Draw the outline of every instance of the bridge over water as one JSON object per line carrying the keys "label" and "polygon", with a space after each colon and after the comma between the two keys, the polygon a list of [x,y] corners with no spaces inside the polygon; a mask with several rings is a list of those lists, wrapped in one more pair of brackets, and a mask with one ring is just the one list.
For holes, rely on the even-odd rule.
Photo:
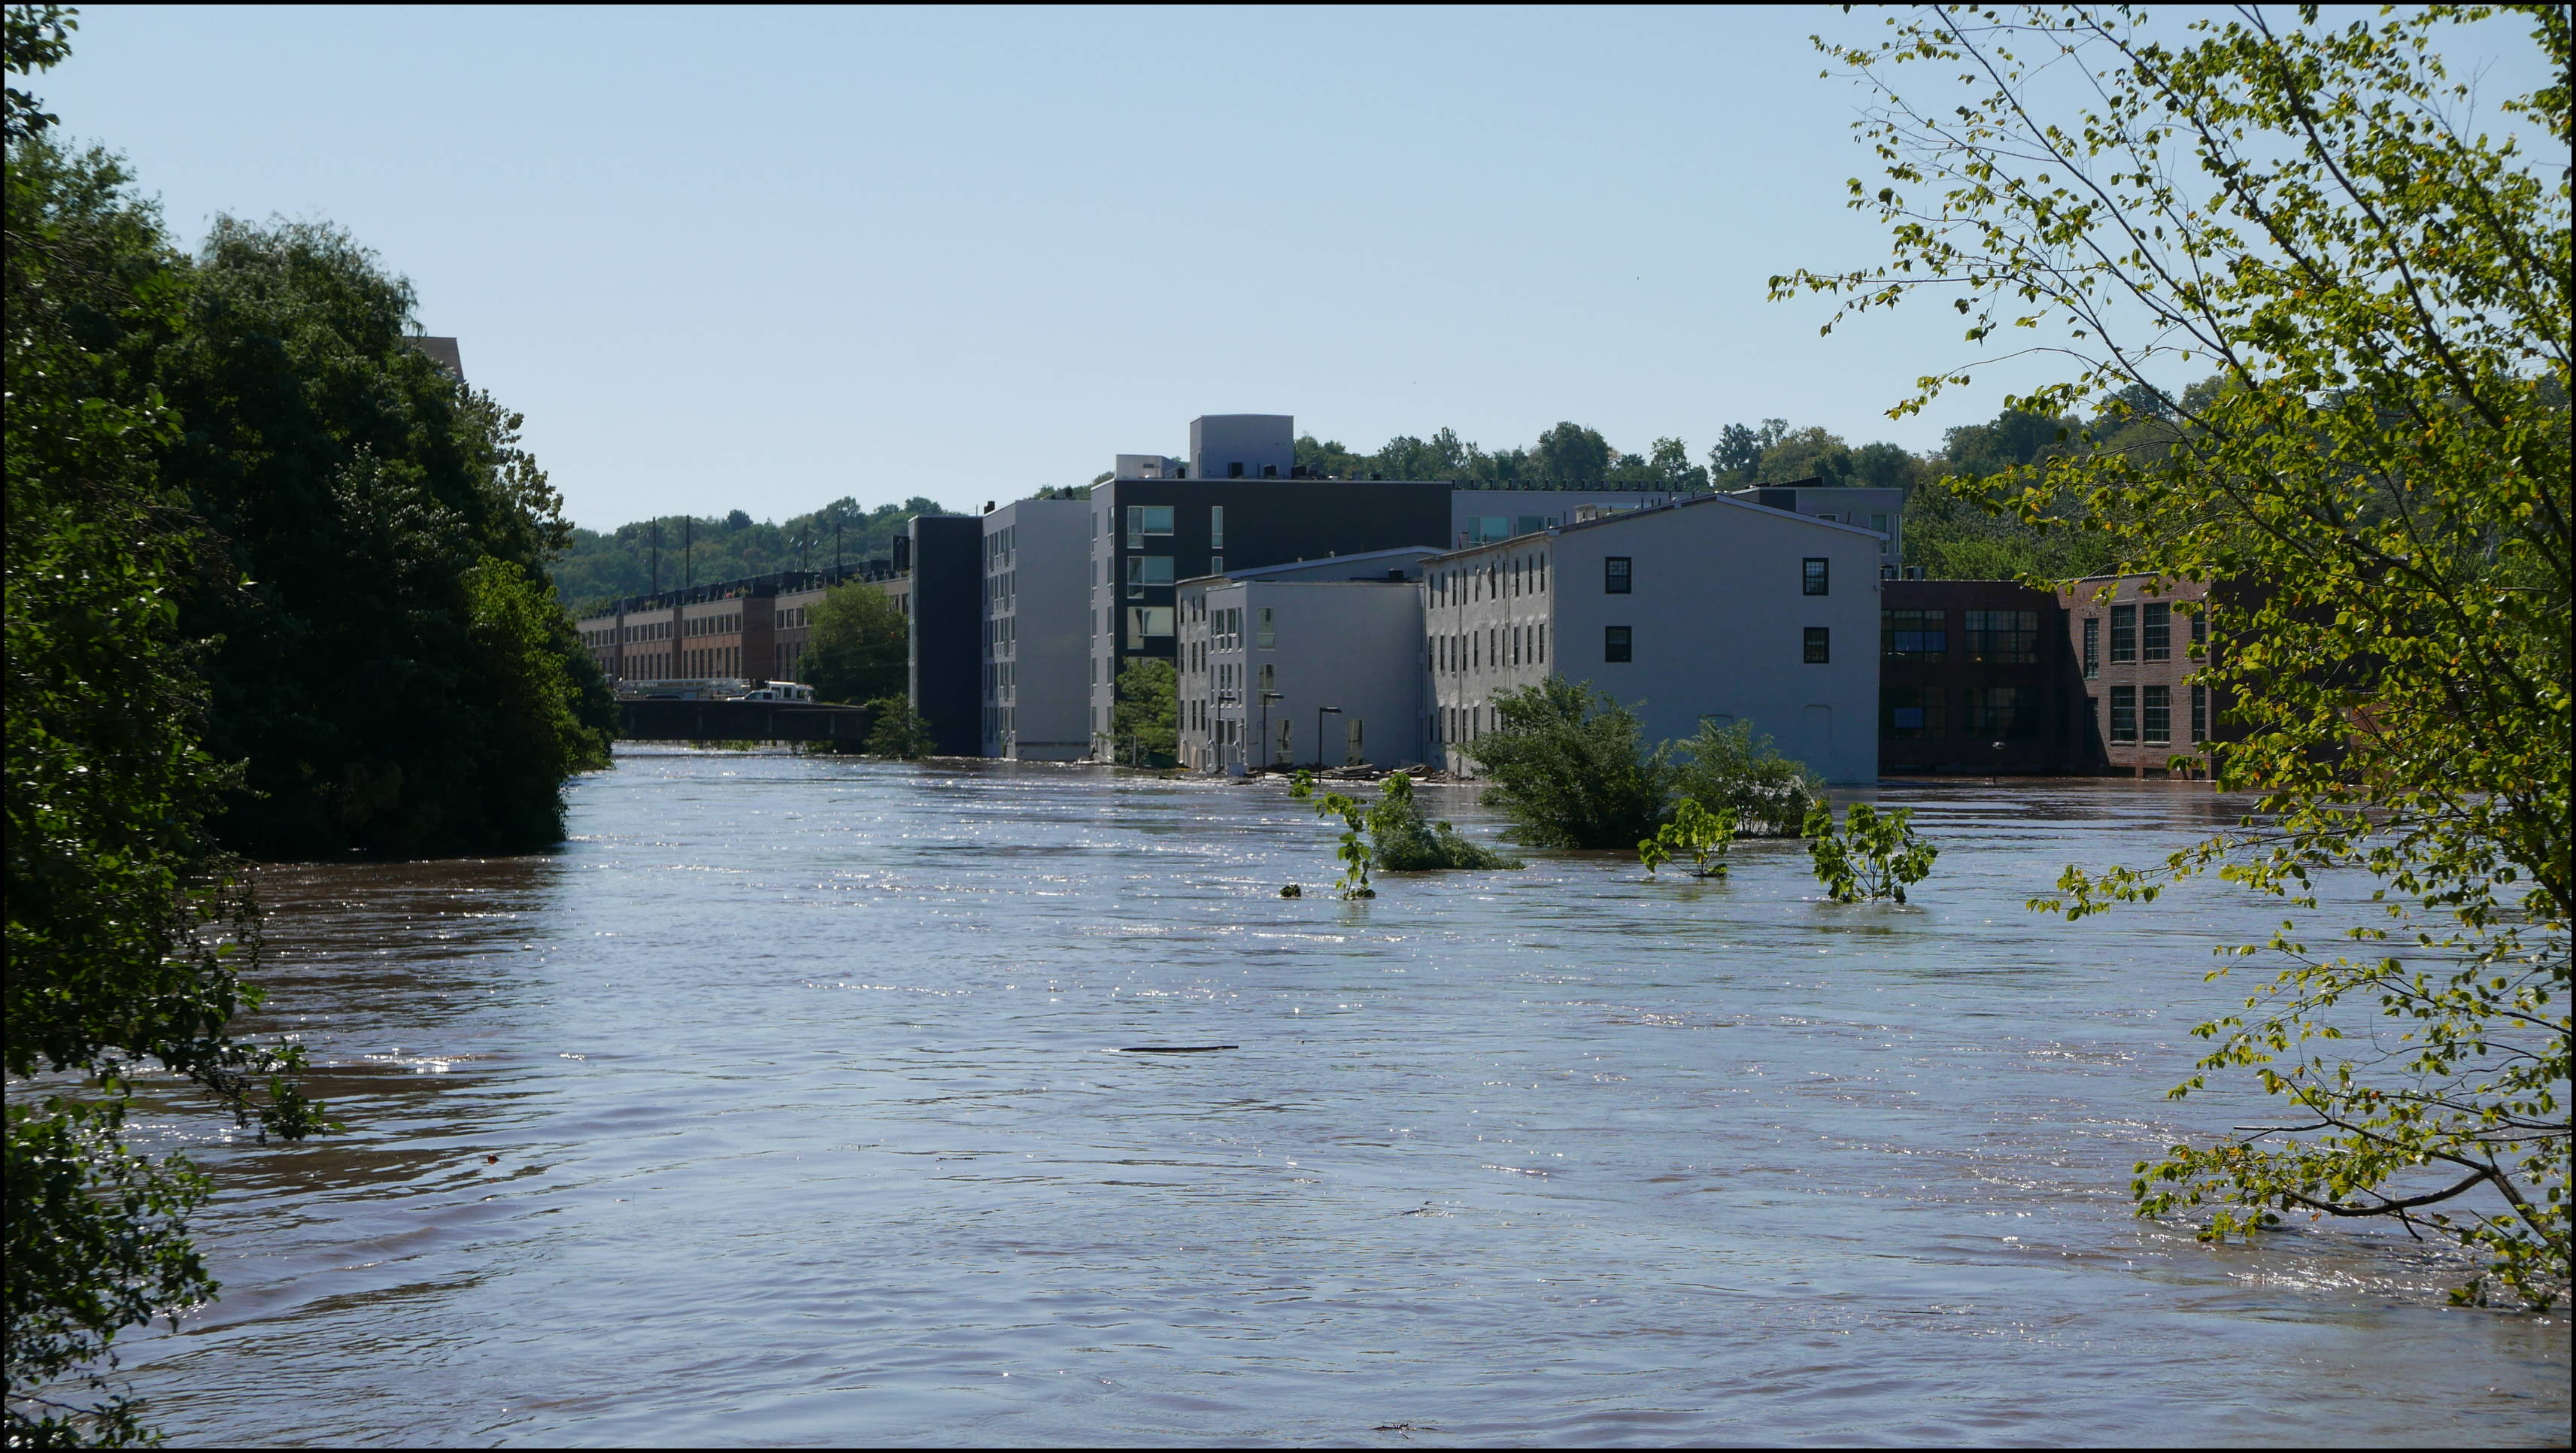
{"label": "bridge over water", "polygon": [[861,741],[871,726],[873,714],[867,707],[798,702],[654,699],[620,700],[620,739],[635,741]]}

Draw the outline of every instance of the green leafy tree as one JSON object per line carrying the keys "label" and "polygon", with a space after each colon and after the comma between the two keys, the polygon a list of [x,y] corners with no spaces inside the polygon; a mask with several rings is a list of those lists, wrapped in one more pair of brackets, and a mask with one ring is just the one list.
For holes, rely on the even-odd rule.
{"label": "green leafy tree", "polygon": [[1624,848],[1653,833],[1664,816],[1673,776],[1669,744],[1645,750],[1637,715],[1589,685],[1554,677],[1495,697],[1496,726],[1463,749],[1494,784],[1482,801],[1503,810],[1515,824],[1505,837],[1528,846],[1568,848]]}
{"label": "green leafy tree", "polygon": [[[2569,10],[2430,6],[2346,21],[2033,6],[1963,23],[1938,10],[1899,25],[1887,43],[1837,52],[1878,94],[1862,125],[1887,165],[1884,185],[1852,189],[1893,231],[1890,268],[1776,279],[1775,293],[1819,288],[1866,309],[1933,287],[1965,314],[1971,342],[2017,328],[2052,329],[2073,376],[2010,403],[2047,419],[2113,409],[2185,362],[2220,370],[2218,386],[2184,391],[2166,448],[2068,452],[1963,487],[1988,507],[2044,524],[2070,496],[2124,569],[2259,586],[2214,609],[2197,676],[2232,703],[2240,739],[2213,755],[2219,786],[2261,793],[2256,814],[2153,867],[2068,871],[2049,906],[2081,919],[2207,871],[2311,913],[2328,875],[2367,881],[2374,909],[2321,945],[2291,926],[2235,952],[2281,965],[2239,1012],[2199,1026],[2212,1048],[2177,1096],[2238,1070],[2284,1102],[2274,1124],[2175,1148],[2137,1170],[2142,1214],[2205,1214],[2205,1235],[2249,1233],[2289,1215],[2383,1218],[2452,1236],[2484,1255],[2487,1272],[2456,1295],[2551,1304],[2568,1282],[2570,805]],[[2472,91],[2446,71],[2440,45],[2463,24],[2496,14],[2529,35],[2547,76],[2539,90],[2506,98],[2494,130],[2460,125]],[[2029,68],[2042,63],[2088,77],[2080,94],[2034,87]],[[1900,412],[1967,377],[1938,371]],[[1938,73],[1900,90],[1899,71],[1929,61]]]}
{"label": "green leafy tree", "polygon": [[[518,445],[519,417],[459,382],[404,342],[415,331],[410,288],[343,232],[316,222],[262,228],[220,218],[189,277],[186,323],[156,364],[185,430],[163,453],[162,475],[218,533],[246,586],[196,590],[183,601],[183,630],[218,643],[209,658],[211,750],[247,766],[220,822],[227,839],[255,856],[428,855],[533,849],[561,839],[561,776],[531,792],[526,730],[540,722],[572,733],[540,754],[549,763],[604,763],[614,709],[571,630],[545,632],[558,671],[517,671],[478,616],[477,569],[496,560],[538,579],[569,528],[544,474]],[[514,694],[579,681],[574,718]]]}
{"label": "green leafy tree", "polygon": [[860,703],[909,694],[909,623],[898,604],[879,588],[866,582],[851,582],[827,591],[810,610],[807,647],[799,670],[820,701]]}
{"label": "green leafy tree", "polygon": [[1849,806],[1842,828],[1837,832],[1829,806],[1819,802],[1805,827],[1815,874],[1835,902],[1889,899],[1904,905],[1908,886],[1927,877],[1939,850],[1916,834],[1911,827],[1911,809],[1896,809],[1882,815],[1865,802]]}
{"label": "green leafy tree", "polygon": [[[187,1238],[186,1218],[209,1188],[183,1157],[137,1154],[122,1135],[134,1077],[175,1074],[262,1131],[294,1140],[322,1127],[321,1110],[295,1087],[298,1052],[237,1042],[228,1032],[235,1011],[255,1004],[256,919],[240,877],[210,841],[207,822],[234,772],[206,752],[202,651],[181,632],[174,598],[221,560],[196,520],[159,485],[154,461],[179,427],[151,369],[158,347],[182,325],[186,268],[114,157],[58,149],[35,97],[8,89],[6,184],[6,1071],[5,1424],[11,1446],[123,1445],[147,1439],[143,1406],[119,1394],[112,1377],[119,1333],[210,1300],[220,1289]],[[57,7],[7,9],[7,69],[14,78],[47,69],[65,54],[72,17]]]}
{"label": "green leafy tree", "polygon": [[1812,807],[1824,800],[1824,781],[1799,762],[1779,754],[1769,736],[1756,737],[1752,722],[1740,720],[1723,726],[1704,719],[1696,736],[1676,745],[1679,760],[1673,775],[1676,790],[1706,807],[1726,812],[1742,836],[1800,837]]}
{"label": "green leafy tree", "polygon": [[908,696],[892,695],[867,703],[875,713],[864,749],[868,755],[905,760],[920,760],[936,752],[936,740],[929,723],[915,709]]}
{"label": "green leafy tree", "polygon": [[1127,662],[1117,677],[1117,698],[1113,719],[1115,749],[1119,761],[1134,767],[1168,767],[1177,760],[1177,671],[1169,659],[1143,659]]}
{"label": "green leafy tree", "polygon": [[1583,485],[1601,482],[1609,475],[1615,451],[1597,430],[1566,421],[1542,433],[1529,457],[1529,471],[1536,479],[1558,485]]}
{"label": "green leafy tree", "polygon": [[[1318,815],[1343,817],[1352,834],[1367,831],[1366,853],[1356,861],[1345,852],[1342,860],[1363,869],[1356,881],[1366,886],[1368,865],[1395,872],[1517,869],[1524,865],[1518,860],[1468,840],[1448,821],[1429,821],[1422,810],[1410,774],[1400,771],[1388,775],[1377,801],[1363,805],[1355,799],[1335,793],[1320,800]],[[1312,773],[1299,772],[1292,781],[1291,796],[1303,800],[1313,795]]]}
{"label": "green leafy tree", "polygon": [[1704,878],[1726,874],[1728,866],[1724,857],[1735,836],[1735,815],[1730,811],[1709,812],[1693,797],[1684,796],[1676,803],[1671,819],[1659,826],[1654,835],[1638,842],[1639,859],[1651,876],[1677,856],[1686,854],[1692,859],[1694,876]]}

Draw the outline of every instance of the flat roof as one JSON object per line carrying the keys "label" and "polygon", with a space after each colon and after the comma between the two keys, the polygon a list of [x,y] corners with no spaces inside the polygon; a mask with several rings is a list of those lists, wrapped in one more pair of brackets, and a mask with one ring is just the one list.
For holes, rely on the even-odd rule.
{"label": "flat roof", "polygon": [[1828,521],[1765,505],[1730,494],[1697,495],[1656,505],[1608,513],[1595,518],[1546,527],[1510,537],[1443,552],[1439,559],[1450,560],[1508,547],[1538,536],[1548,536],[1627,523],[1672,511],[1715,504],[1754,511],[1814,528],[1858,533],[1873,539],[1883,538],[1880,532],[1856,525]]}

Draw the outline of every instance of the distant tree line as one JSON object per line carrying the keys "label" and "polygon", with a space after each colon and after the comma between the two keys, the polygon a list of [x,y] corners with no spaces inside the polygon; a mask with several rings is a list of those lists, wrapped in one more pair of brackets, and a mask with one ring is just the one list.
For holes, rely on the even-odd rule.
{"label": "distant tree line", "polygon": [[916,515],[949,513],[935,501],[919,497],[866,510],[847,495],[809,513],[778,522],[756,521],[742,509],[711,516],[672,515],[628,523],[606,532],[570,527],[551,571],[557,596],[579,615],[609,600],[662,589],[790,571],[827,569],[838,560],[854,566],[873,558],[891,558],[894,539]]}

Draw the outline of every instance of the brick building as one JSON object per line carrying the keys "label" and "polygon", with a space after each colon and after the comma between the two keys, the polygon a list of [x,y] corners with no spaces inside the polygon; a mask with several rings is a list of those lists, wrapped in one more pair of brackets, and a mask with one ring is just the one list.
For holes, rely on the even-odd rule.
{"label": "brick building", "polygon": [[2047,592],[1994,580],[1885,580],[1880,587],[1879,771],[1886,775],[1937,773],[2078,773],[2102,770],[2068,633],[2066,602]]}
{"label": "brick building", "polygon": [[[2227,739],[2218,722],[2222,704],[2210,688],[2192,679],[2200,664],[2191,647],[2208,647],[2212,595],[2223,612],[2228,603],[2228,588],[2135,574],[2084,579],[2064,596],[2065,639],[2075,660],[2085,700],[2085,715],[2098,746],[2102,769],[2114,774],[2161,778],[2171,774],[2173,757],[2201,755],[2206,743]],[[2204,779],[2208,774],[2206,758],[2182,768],[2179,775]]]}

